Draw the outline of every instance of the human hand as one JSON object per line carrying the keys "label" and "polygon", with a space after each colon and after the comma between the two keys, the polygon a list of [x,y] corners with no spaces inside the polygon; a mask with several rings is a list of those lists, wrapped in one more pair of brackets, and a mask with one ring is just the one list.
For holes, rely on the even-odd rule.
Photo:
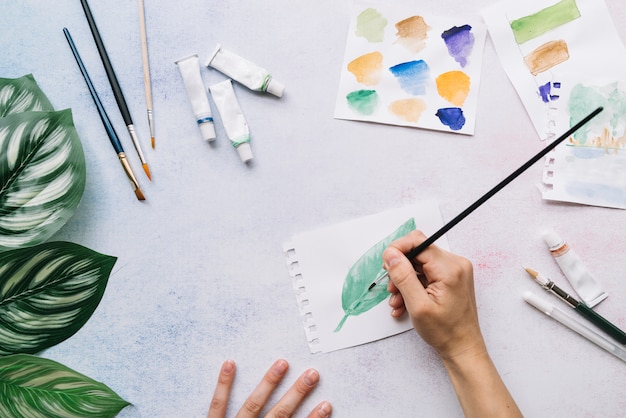
{"label": "human hand", "polygon": [[389,275],[388,291],[392,293],[389,303],[392,308],[392,316],[399,317],[407,311],[416,330],[425,341],[435,349],[442,358],[452,358],[465,353],[472,355],[485,353],[486,349],[478,321],[473,282],[473,267],[469,260],[444,250],[432,244],[413,260],[408,260],[405,254],[423,242],[427,237],[420,231],[414,231],[391,243],[383,254],[384,267]]}
{"label": "human hand", "polygon": [[[246,400],[236,416],[238,418],[258,417],[265,406],[270,396],[286,374],[289,366],[286,360],[278,359],[265,374],[262,380]],[[279,401],[269,411],[265,417],[291,417],[296,411],[304,399],[315,387],[319,380],[319,373],[313,369],[308,369],[302,374]],[[208,414],[208,418],[221,418],[225,417],[232,384],[235,376],[236,366],[232,360],[227,360],[222,365]],[[332,410],[332,405],[324,400],[309,414],[307,418],[325,418],[330,417]]]}

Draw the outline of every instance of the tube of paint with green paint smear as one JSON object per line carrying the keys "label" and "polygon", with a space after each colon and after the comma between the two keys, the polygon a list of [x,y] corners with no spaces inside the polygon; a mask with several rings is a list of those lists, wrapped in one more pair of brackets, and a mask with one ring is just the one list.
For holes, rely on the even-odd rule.
{"label": "tube of paint with green paint smear", "polygon": [[253,155],[250,145],[250,138],[248,124],[242,112],[238,101],[235,95],[230,78],[220,83],[214,84],[209,87],[211,94],[219,113],[225,130],[232,144],[237,150],[241,160],[245,163],[253,159]]}
{"label": "tube of paint with green paint smear", "polygon": [[200,66],[198,56],[195,54],[175,61],[179,69],[185,85],[186,91],[192,107],[192,109],[203,138],[209,142],[214,141],[216,137],[210,105],[200,73]]}
{"label": "tube of paint with green paint smear", "polygon": [[266,92],[270,93],[278,97],[282,97],[285,88],[283,84],[272,78],[267,70],[244,58],[234,53],[224,49],[219,43],[214,52],[210,55],[205,64],[207,67],[211,67],[221,72],[234,80],[255,91]]}

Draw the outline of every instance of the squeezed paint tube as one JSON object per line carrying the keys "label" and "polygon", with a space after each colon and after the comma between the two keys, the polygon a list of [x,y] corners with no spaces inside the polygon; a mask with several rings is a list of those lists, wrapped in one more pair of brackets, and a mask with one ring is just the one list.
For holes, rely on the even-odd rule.
{"label": "squeezed paint tube", "polygon": [[253,159],[253,156],[250,144],[250,138],[248,125],[235,95],[231,80],[228,79],[224,81],[210,86],[209,88],[228,137],[232,144],[237,150],[241,160],[245,163]]}
{"label": "squeezed paint tube", "polygon": [[563,240],[557,232],[552,229],[544,233],[543,237],[552,255],[574,289],[587,306],[592,308],[603,300],[608,296],[597,279],[589,272],[575,252],[570,247],[568,243]]}
{"label": "squeezed paint tube", "polygon": [[210,105],[200,73],[200,66],[198,56],[199,55],[195,54],[175,61],[181,73],[184,82],[188,97],[191,103],[192,109],[203,138],[209,142],[214,141],[216,137]]}
{"label": "squeezed paint tube", "polygon": [[283,84],[272,78],[267,70],[251,62],[246,59],[223,48],[218,44],[216,49],[207,60],[205,65],[216,69],[221,72],[252,90],[270,93],[278,97],[282,97],[285,88]]}

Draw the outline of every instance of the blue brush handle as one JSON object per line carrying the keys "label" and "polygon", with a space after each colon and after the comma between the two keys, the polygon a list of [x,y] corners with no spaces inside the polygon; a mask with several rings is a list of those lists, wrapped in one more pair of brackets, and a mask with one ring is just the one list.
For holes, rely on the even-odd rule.
{"label": "blue brush handle", "polygon": [[123,148],[120,141],[102,104],[78,52],[68,29],[64,27],[63,31],[71,49],[82,74],[85,80],[94,102],[96,106],[105,129],[114,148],[117,154],[124,152]]}

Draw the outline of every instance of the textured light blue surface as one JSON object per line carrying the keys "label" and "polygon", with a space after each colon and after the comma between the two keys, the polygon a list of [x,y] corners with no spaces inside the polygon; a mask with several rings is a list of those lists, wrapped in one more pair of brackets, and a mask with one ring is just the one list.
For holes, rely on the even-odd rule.
{"label": "textured light blue surface", "polygon": [[[150,149],[144,97],[136,1],[130,0],[91,0],[90,4],[130,108],[154,181],[146,181],[118,112],[78,0],[3,0],[0,16],[0,77],[17,77],[31,72],[57,109],[72,108],[75,124],[84,146],[88,167],[86,192],[77,213],[56,236],[119,257],[102,302],[86,326],[69,340],[41,354],[105,383],[133,405],[122,411],[121,417],[203,417],[206,413],[219,367],[224,359],[233,358],[239,365],[230,417],[274,359],[282,356],[291,362],[290,381],[308,366],[319,369],[322,383],[305,404],[308,409],[324,398],[334,403],[336,417],[429,416],[462,416],[445,371],[433,352],[412,332],[356,348],[323,355],[309,355],[281,248],[292,234],[411,203],[425,197],[440,201],[444,220],[452,218],[542,147],[488,40],[475,137],[332,119],[351,6],[350,1],[145,1],[151,63],[157,150]],[[625,364],[527,306],[520,296],[525,289],[540,292],[520,266],[528,265],[567,285],[540,238],[542,230],[553,227],[572,244],[602,282],[610,296],[596,309],[626,329],[626,288],[623,277],[625,211],[543,202],[536,188],[542,169],[537,164],[448,234],[451,248],[474,261],[479,313],[490,353],[526,416],[619,416],[624,412]],[[218,42],[271,71],[287,88],[281,100],[233,86],[250,126],[255,163],[244,166],[218,123],[216,144],[211,146],[201,139],[174,60],[196,52],[202,62]],[[138,203],[115,156],[61,29],[68,27],[132,163],[147,199]],[[421,2],[428,13],[471,13],[493,3],[489,0]],[[626,39],[626,3],[607,0],[622,39]],[[206,86],[226,78],[205,68],[202,73]]]}

